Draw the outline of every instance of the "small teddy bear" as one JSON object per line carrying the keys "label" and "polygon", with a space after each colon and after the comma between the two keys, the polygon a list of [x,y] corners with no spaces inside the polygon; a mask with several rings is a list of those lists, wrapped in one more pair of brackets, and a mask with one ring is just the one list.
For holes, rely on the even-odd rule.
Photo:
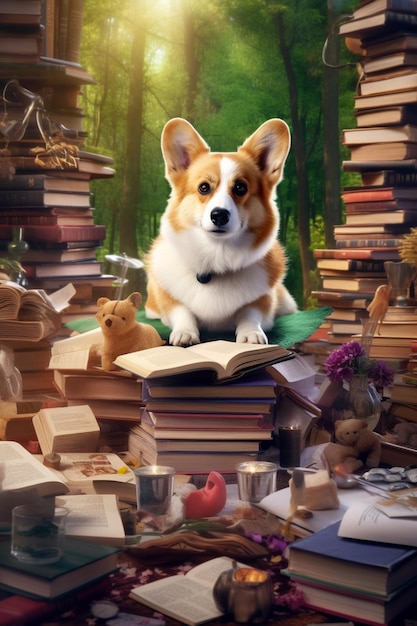
{"label": "small teddy bear", "polygon": [[378,467],[381,457],[381,443],[379,437],[372,431],[368,429],[366,421],[355,418],[351,418],[344,420],[337,420],[334,425],[335,429],[335,436],[337,443],[330,442],[324,449],[324,456],[331,470],[337,465],[343,465],[346,471],[350,473],[360,468],[364,464],[368,467]]}
{"label": "small teddy bear", "polygon": [[97,301],[97,309],[96,318],[101,328],[104,338],[101,359],[101,364],[103,369],[108,371],[117,369],[113,362],[117,356],[144,349],[160,346],[166,344],[157,331],[152,325],[136,322],[136,314],[143,298],[139,292],[133,292],[124,300],[111,300],[106,297],[100,297]]}

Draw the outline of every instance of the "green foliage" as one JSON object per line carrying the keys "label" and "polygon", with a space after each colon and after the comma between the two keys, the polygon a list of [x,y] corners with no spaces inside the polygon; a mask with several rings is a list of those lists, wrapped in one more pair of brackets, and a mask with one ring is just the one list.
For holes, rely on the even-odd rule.
{"label": "green foliage", "polygon": [[[324,186],[322,120],[323,65],[321,61],[322,48],[327,35],[326,4],[321,0],[245,0],[213,0],[203,3],[199,0],[168,1],[164,0],[85,0],[82,52],[81,62],[96,78],[98,84],[84,87],[80,103],[86,115],[85,126],[89,133],[87,148],[113,156],[116,175],[112,180],[96,180],[93,185],[96,221],[107,225],[108,236],[102,252],[119,252],[120,207],[126,158],[129,82],[132,76],[132,43],[138,28],[142,29],[145,37],[145,71],[142,85],[144,112],[135,122],[143,128],[141,159],[137,164],[139,192],[135,211],[138,223],[131,225],[136,231],[139,258],[143,256],[158,231],[160,217],[164,210],[169,193],[160,147],[160,136],[165,121],[174,116],[188,117],[214,150],[233,150],[264,121],[271,117],[282,117],[292,126],[288,80],[277,35],[276,16],[283,15],[285,22],[285,36],[290,56],[291,67],[296,77],[298,101],[298,117],[305,146],[309,197],[308,207],[312,250],[323,245],[323,226]],[[290,257],[287,284],[301,306],[302,301],[301,268],[299,254],[300,245],[297,220],[297,194],[298,184],[293,149],[290,153],[285,170],[285,178],[277,191],[281,217],[280,238],[286,246]],[[340,128],[354,127],[353,100],[357,75],[355,66],[347,66],[340,71]],[[342,2],[341,10],[349,12],[354,0]],[[343,49],[343,59],[356,60]],[[343,184],[348,184],[349,176],[343,175]]]}

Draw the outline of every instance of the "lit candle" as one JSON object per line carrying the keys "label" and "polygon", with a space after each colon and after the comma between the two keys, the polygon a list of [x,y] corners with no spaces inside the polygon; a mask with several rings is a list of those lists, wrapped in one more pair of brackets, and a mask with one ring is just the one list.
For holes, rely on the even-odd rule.
{"label": "lit candle", "polygon": [[174,482],[175,468],[167,466],[160,466],[154,465],[152,466],[144,466],[134,470],[136,481],[137,509],[149,512],[155,515],[163,515],[168,512],[170,505],[174,487]]}
{"label": "lit candle", "polygon": [[256,503],[260,501],[267,495],[275,491],[276,487],[277,474],[278,466],[274,463],[259,461],[247,462],[238,464],[236,468],[239,494],[239,498],[244,501]]}

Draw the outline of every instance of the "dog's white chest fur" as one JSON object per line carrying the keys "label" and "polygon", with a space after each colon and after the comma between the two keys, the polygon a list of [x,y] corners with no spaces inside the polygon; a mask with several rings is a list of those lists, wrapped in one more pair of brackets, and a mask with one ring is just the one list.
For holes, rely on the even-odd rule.
{"label": "dog's white chest fur", "polygon": [[[169,239],[162,239],[158,245],[158,253],[154,259],[153,269],[162,287],[170,292],[173,297],[190,309],[204,327],[220,327],[231,328],[234,323],[233,317],[237,310],[264,294],[268,289],[268,275],[260,263],[254,263],[248,267],[232,270],[223,266],[223,272],[219,272],[218,264],[214,263],[208,264],[201,247],[190,246],[190,232],[176,235],[177,245],[173,245]],[[198,279],[198,275],[210,275],[207,283],[201,283]],[[195,250],[194,263],[188,263],[193,257],[191,250]],[[224,257],[224,249],[219,254]],[[196,262],[200,256],[202,262]],[[186,248],[186,254],[182,253]]]}

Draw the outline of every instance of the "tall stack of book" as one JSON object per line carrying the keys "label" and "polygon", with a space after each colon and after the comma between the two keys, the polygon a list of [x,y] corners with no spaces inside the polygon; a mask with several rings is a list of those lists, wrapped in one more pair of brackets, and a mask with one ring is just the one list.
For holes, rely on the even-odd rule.
{"label": "tall stack of book", "polygon": [[[7,33],[10,44],[3,53],[0,44],[0,85],[5,116],[0,131],[0,247],[2,256],[7,256],[9,243],[15,238],[15,231],[19,228],[20,237],[29,244],[29,251],[21,256],[29,286],[52,291],[71,281],[76,287],[75,304],[79,307],[111,292],[113,276],[103,276],[101,264],[95,257],[106,236],[106,226],[95,223],[90,183],[93,178],[108,178],[114,175],[111,158],[84,150],[86,133],[83,128],[83,112],[79,102],[84,87],[96,81],[79,63],[79,54],[83,1],[77,0],[71,2],[28,0],[14,3],[0,3],[0,29]],[[35,52],[22,54],[35,40],[38,44]]]}
{"label": "tall stack of book", "polygon": [[16,2],[0,2],[0,62],[29,63],[36,63],[39,59],[43,51],[43,27],[41,24],[41,18],[42,6],[41,0],[16,0]]}
{"label": "tall stack of book", "polygon": [[[341,344],[357,333],[361,333],[361,321],[369,316],[366,310],[379,285],[389,283],[384,268],[384,261],[400,261],[398,247],[404,235],[417,225],[416,195],[417,167],[417,128],[416,124],[417,102],[417,8],[414,0],[361,0],[351,19],[342,24],[338,30],[341,36],[359,40],[363,53],[361,61],[363,73],[359,81],[354,105],[357,127],[343,131],[342,142],[349,148],[351,159],[343,162],[344,171],[360,173],[361,185],[344,189],[342,193],[346,216],[345,223],[334,227],[335,249],[315,250],[314,254],[323,283],[321,289],[313,292],[320,305],[329,304],[335,309],[328,321],[329,327],[328,341],[332,344]],[[395,368],[399,365],[392,349],[387,351],[386,358],[394,357],[392,364]]]}

